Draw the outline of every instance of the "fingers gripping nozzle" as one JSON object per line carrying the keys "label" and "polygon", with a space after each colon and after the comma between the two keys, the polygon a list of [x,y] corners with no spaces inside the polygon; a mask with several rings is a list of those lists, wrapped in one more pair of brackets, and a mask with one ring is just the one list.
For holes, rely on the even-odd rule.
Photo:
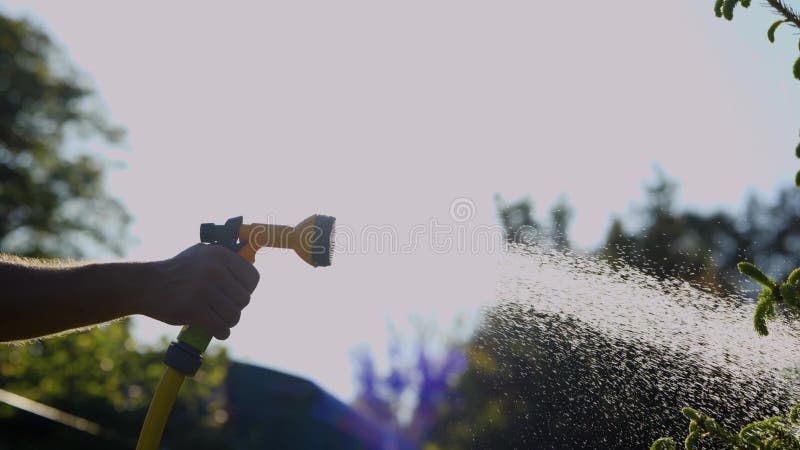
{"label": "fingers gripping nozzle", "polygon": [[[202,363],[202,355],[211,341],[211,335],[203,330],[195,327],[185,326],[179,335],[177,340],[171,343],[164,357],[164,363],[186,376],[194,376]],[[240,216],[229,219],[224,225],[218,225],[211,223],[203,223],[200,227],[200,241],[209,244],[221,245],[232,251],[240,253],[247,242],[239,241],[239,234],[244,218]]]}

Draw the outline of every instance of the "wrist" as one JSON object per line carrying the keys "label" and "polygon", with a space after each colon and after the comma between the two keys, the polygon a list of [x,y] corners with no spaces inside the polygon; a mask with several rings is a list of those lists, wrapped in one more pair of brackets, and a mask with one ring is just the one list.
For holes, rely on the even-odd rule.
{"label": "wrist", "polygon": [[121,301],[126,315],[141,314],[151,316],[154,306],[158,303],[165,284],[164,270],[160,261],[148,262],[126,263],[118,284],[122,289]]}

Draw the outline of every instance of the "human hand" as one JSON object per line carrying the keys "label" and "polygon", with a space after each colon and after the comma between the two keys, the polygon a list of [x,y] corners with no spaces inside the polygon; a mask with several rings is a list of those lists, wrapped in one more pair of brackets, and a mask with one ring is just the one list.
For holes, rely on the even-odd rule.
{"label": "human hand", "polygon": [[230,335],[230,329],[238,323],[243,308],[249,303],[250,297],[259,280],[259,273],[253,266],[235,253],[219,245],[197,244],[187,249],[170,259],[153,263],[155,280],[141,304],[141,313],[153,318],[172,325],[190,325],[199,327],[222,341]]}

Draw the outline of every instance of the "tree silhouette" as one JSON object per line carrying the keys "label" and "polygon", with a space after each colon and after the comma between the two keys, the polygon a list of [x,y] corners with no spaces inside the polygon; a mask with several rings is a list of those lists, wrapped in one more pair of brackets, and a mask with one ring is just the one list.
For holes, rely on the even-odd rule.
{"label": "tree silhouette", "polygon": [[570,244],[568,230],[570,223],[574,215],[574,212],[566,197],[562,196],[552,207],[550,211],[551,228],[550,233],[554,248],[560,251],[565,251],[570,249]]}
{"label": "tree silhouette", "polygon": [[90,244],[120,254],[122,241],[129,218],[121,204],[104,191],[104,163],[84,150],[93,142],[118,143],[123,131],[111,125],[99,111],[96,97],[87,83],[83,81],[46,34],[24,20],[17,20],[0,15],[0,251],[36,257],[80,257]]}

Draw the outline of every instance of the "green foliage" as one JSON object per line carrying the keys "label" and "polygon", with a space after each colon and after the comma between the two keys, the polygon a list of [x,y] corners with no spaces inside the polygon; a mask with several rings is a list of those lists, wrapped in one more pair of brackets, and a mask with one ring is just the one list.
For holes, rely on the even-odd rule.
{"label": "green foliage", "polygon": [[[684,416],[690,420],[689,429],[685,443],[686,450],[691,450],[696,448],[701,439],[712,441],[728,449],[737,450],[796,449],[800,449],[800,431],[798,419],[798,404],[790,412],[786,417],[780,416],[774,416],[764,420],[751,423],[745,426],[737,433],[732,432],[719,425],[716,420],[691,408],[684,408]],[[667,441],[669,438],[662,438],[653,443],[651,449],[660,441]]]}
{"label": "green foliage", "polygon": [[792,271],[785,282],[779,285],[767,276],[758,268],[754,265],[748,262],[741,262],[738,266],[740,272],[749,277],[764,287],[759,295],[759,299],[754,312],[754,327],[758,334],[764,336],[768,335],[767,320],[775,316],[775,305],[780,303],[784,304],[787,308],[798,310],[800,307],[800,300],[797,289],[798,281],[800,281],[800,268]]}
{"label": "green foliage", "polygon": [[[733,20],[733,11],[736,5],[740,3],[740,0],[724,0],[721,9],[721,15],[728,20]],[[743,7],[749,7],[749,1],[745,2],[741,2]]]}
{"label": "green foliage", "polygon": [[[797,13],[782,0],[766,0],[766,4],[777,14],[785,18],[778,22],[788,22],[795,26],[800,26],[800,18]],[[714,6],[714,12],[717,17],[724,17],[728,20],[732,20],[733,16],[733,11],[736,5],[740,3],[745,8],[750,7],[751,0],[716,0]],[[777,22],[770,27],[770,34],[774,33],[775,29],[781,24]]]}
{"label": "green foliage", "polygon": [[724,2],[724,0],[716,0],[714,6],[714,12],[717,17],[722,17],[723,13],[722,10]]}
{"label": "green foliage", "polygon": [[740,262],[737,266],[738,270],[743,274],[749,277],[761,285],[765,288],[770,289],[775,289],[777,286],[776,282],[771,279],[767,276],[759,269],[751,263],[747,262]]}
{"label": "green foliage", "polygon": [[568,230],[571,220],[574,215],[574,211],[565,197],[561,197],[558,201],[552,208],[550,212],[551,222],[551,228],[550,233],[554,248],[560,251],[565,251],[570,248],[570,244],[568,236]]}
{"label": "green foliage", "polygon": [[800,80],[800,58],[798,58],[795,62],[793,66],[793,74],[796,79]]}
{"label": "green foliage", "polygon": [[[675,210],[677,184],[660,171],[657,171],[656,179],[646,185],[646,202],[641,208],[645,226],[639,235],[628,236],[619,220],[613,222],[607,238],[603,256],[610,260],[621,259],[624,263],[638,268],[658,278],[681,277],[688,273],[694,274],[698,279],[704,276],[708,264],[707,253],[701,251],[694,254],[684,251],[678,243],[684,235],[705,235],[710,230],[702,230],[711,223],[698,224],[694,219],[691,225],[687,216],[679,213]],[[723,230],[718,230],[710,234],[723,235]],[[656,267],[650,263],[658,260],[660,264]],[[722,224],[725,220],[715,220],[712,222]]]}
{"label": "green foliage", "polygon": [[775,314],[775,301],[774,297],[771,293],[771,291],[765,289],[760,293],[758,302],[754,311],[753,321],[755,330],[760,336],[768,336],[768,331],[766,323],[768,319],[773,318]]}
{"label": "green foliage", "polygon": [[566,197],[560,197],[550,210],[550,222],[542,225],[534,216],[534,204],[527,198],[521,199],[512,203],[508,203],[499,195],[495,196],[498,215],[502,222],[508,242],[529,244],[534,242],[561,251],[567,251],[571,248],[568,230],[574,214],[573,209]]}
{"label": "green foliage", "polygon": [[63,58],[61,52],[43,32],[24,20],[16,20],[0,15],[0,251],[27,256],[46,257],[50,256],[81,257],[87,244],[121,253],[124,234],[129,218],[120,203],[105,193],[103,175],[106,166],[100,159],[87,153],[87,144],[115,144],[123,136],[119,129],[110,125],[101,113],[91,89]]}
{"label": "green foliage", "polygon": [[774,203],[764,203],[754,196],[750,197],[744,206],[744,215],[738,216],[722,211],[705,214],[689,210],[681,211],[676,208],[676,183],[660,174],[648,187],[645,205],[638,207],[639,223],[644,224],[636,232],[628,232],[621,220],[614,220],[609,228],[604,246],[597,252],[614,266],[620,263],[631,266],[659,279],[680,279],[700,288],[721,295],[738,293],[740,274],[737,266],[743,256],[760,264],[779,275],[784,275],[795,267],[788,265],[795,251],[786,244],[800,237],[796,224],[800,217],[800,191],[788,186],[779,193]]}
{"label": "green foliage", "polygon": [[787,282],[782,284],[779,291],[780,297],[788,307],[793,308],[798,308],[799,299],[797,290],[796,285]]}
{"label": "green foliage", "polygon": [[[766,0],[766,4],[777,14],[784,18],[773,23],[768,30],[767,35],[770,42],[774,42],[775,38],[775,32],[781,24],[786,23],[800,30],[800,15],[783,0]],[[714,6],[714,12],[717,17],[724,17],[731,21],[733,17],[733,11],[739,0],[716,0]],[[794,78],[800,81],[800,57],[798,57],[794,63],[792,71]],[[800,171],[798,171],[795,177],[795,185],[800,187]],[[750,1],[741,0],[742,7],[749,7]],[[800,40],[797,45],[800,47]]]}
{"label": "green foliage", "polygon": [[788,418],[791,423],[796,423],[794,424],[800,423],[800,404],[798,404],[793,407],[790,411]]}
{"label": "green foliage", "polygon": [[764,336],[768,335],[767,320],[775,316],[775,304],[782,304],[791,309],[800,311],[800,295],[797,290],[800,279],[800,268],[796,269],[790,273],[785,282],[779,285],[767,276],[758,268],[754,265],[748,262],[742,262],[737,266],[741,272],[760,284],[763,288],[759,295],[759,299],[754,312],[754,326],[758,334]]}
{"label": "green foliage", "polygon": [[670,438],[659,438],[658,440],[654,441],[652,445],[650,446],[650,450],[676,450],[676,444],[674,440]]}
{"label": "green foliage", "polygon": [[[9,391],[60,409],[100,424],[106,430],[102,437],[93,439],[89,436],[22,411],[0,404],[0,428],[19,429],[13,433],[0,433],[0,448],[83,448],[94,449],[132,446],[164,366],[161,361],[166,341],[155,347],[145,347],[137,344],[131,335],[129,320],[108,323],[90,331],[31,342],[24,345],[0,345],[0,387]],[[225,445],[218,436],[223,424],[214,419],[217,411],[225,407],[224,399],[221,395],[221,384],[227,372],[228,359],[224,350],[214,349],[205,356],[203,366],[193,380],[187,381],[180,392],[171,422],[192,429],[192,433],[166,433],[165,444],[172,448],[218,448]],[[200,437],[206,444],[193,442]]]}
{"label": "green foliage", "polygon": [[785,18],[784,20],[779,20],[773,23],[768,30],[768,38],[771,43],[774,43],[775,39],[775,33],[778,27],[782,24],[786,22]]}

